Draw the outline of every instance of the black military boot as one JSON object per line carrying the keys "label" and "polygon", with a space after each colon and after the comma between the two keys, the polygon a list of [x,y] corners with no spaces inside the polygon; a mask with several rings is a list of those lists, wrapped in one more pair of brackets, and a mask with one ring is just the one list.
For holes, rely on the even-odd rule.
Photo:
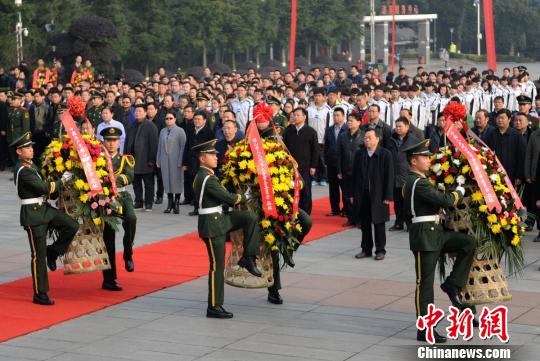
{"label": "black military boot", "polygon": [[102,289],[110,291],[122,291],[122,287],[115,281],[114,280],[112,281],[104,281],[102,284]]}
{"label": "black military boot", "polygon": [[172,193],[168,193],[167,196],[167,200],[168,202],[167,207],[164,211],[164,213],[171,213],[174,207],[173,202],[173,195]]}
{"label": "black military boot", "polygon": [[181,194],[175,194],[174,199],[173,210],[174,214],[179,214],[180,198]]}
{"label": "black military boot", "polygon": [[37,294],[34,294],[33,301],[33,303],[41,305],[45,305],[47,306],[54,305],[54,301],[48,297],[47,293],[41,292]]}
{"label": "black military boot", "polygon": [[453,306],[461,310],[465,307],[461,302],[459,298],[459,288],[458,288],[446,281],[440,286],[440,287],[442,291],[446,293],[448,296]]}
{"label": "black military boot", "polygon": [[[435,343],[446,343],[447,339],[445,336],[438,334],[436,330],[434,330],[434,339]],[[426,335],[426,331],[424,330],[418,330],[417,333],[417,341],[426,342],[427,342]]]}
{"label": "black military boot", "polygon": [[58,254],[50,247],[52,246],[47,246],[46,251],[47,264],[48,268],[52,271],[55,271],[57,268],[56,262],[58,257]]}
{"label": "black military boot", "polygon": [[277,290],[269,290],[268,297],[268,302],[272,303],[273,304],[283,304],[283,300],[281,296]]}
{"label": "black military boot", "polygon": [[221,305],[217,305],[217,306],[207,308],[207,317],[210,318],[228,319],[233,317],[232,313],[225,310]]}
{"label": "black military boot", "polygon": [[255,257],[250,257],[242,256],[238,262],[238,265],[246,269],[248,272],[257,277],[262,277],[262,273],[258,269],[256,263]]}

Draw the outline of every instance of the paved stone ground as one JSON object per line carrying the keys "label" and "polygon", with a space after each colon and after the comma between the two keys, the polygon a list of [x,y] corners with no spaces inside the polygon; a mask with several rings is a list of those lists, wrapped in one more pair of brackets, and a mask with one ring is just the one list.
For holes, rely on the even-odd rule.
{"label": "paved stone ground", "polygon": [[[357,260],[352,256],[359,251],[360,230],[350,229],[303,246],[295,258],[297,268],[283,272],[283,305],[271,305],[266,300],[266,290],[246,290],[225,286],[225,307],[236,315],[233,320],[212,320],[205,317],[207,282],[206,277],[160,291],[72,320],[0,344],[0,360],[157,360],[372,360],[414,360],[419,344],[415,341],[414,314],[414,269],[406,232],[388,233],[388,256],[381,263],[371,259]],[[525,240],[527,266],[521,279],[510,279],[510,287],[514,298],[509,304],[512,360],[532,360],[538,357],[540,337],[540,244],[531,243],[534,234],[530,233]],[[3,227],[0,236],[0,283],[28,276],[29,251],[26,238],[18,223],[18,202],[8,181],[8,172],[0,173],[0,201],[4,206],[0,216]],[[156,206],[153,213],[139,213],[138,244],[148,243],[194,231],[196,218],[186,216],[189,208],[183,207],[181,216],[162,215],[163,206]],[[448,301],[441,292],[435,292],[438,307],[448,307]],[[498,345],[498,340],[482,341],[476,336],[471,344]],[[314,186],[315,196],[323,196],[327,189]],[[447,325],[443,322],[439,327],[442,332]],[[454,341],[448,344],[458,345],[464,342]]]}

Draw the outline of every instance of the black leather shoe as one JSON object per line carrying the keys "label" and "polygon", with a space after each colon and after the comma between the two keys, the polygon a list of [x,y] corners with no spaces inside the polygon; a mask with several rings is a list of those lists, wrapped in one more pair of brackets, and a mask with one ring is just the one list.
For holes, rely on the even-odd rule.
{"label": "black leather shoe", "polygon": [[374,259],[378,261],[383,260],[384,260],[385,256],[385,254],[383,253],[379,253],[375,255]]}
{"label": "black leather shoe", "polygon": [[45,305],[47,306],[54,305],[54,301],[48,297],[49,296],[45,293],[37,293],[39,294],[34,294],[33,301],[34,304]]}
{"label": "black leather shoe", "polygon": [[440,285],[441,289],[441,290],[447,294],[453,306],[461,310],[465,307],[461,302],[459,299],[459,289],[456,287],[446,282]]}
{"label": "black leather shoe", "polygon": [[188,213],[189,216],[197,216],[199,215],[198,210],[194,210],[194,211]]}
{"label": "black leather shoe", "polygon": [[295,263],[292,257],[292,254],[288,259],[284,259],[285,263],[290,267],[293,268],[295,267]]}
{"label": "black leather shoe", "polygon": [[134,202],[134,209],[142,209],[143,207],[143,203],[141,202]]}
{"label": "black leather shoe", "polygon": [[114,281],[104,281],[102,285],[102,289],[110,291],[122,291],[122,287]]}
{"label": "black leather shoe", "polygon": [[46,250],[47,265],[50,270],[51,271],[55,271],[57,268],[56,261],[58,257],[58,256],[54,250],[48,246]]}
{"label": "black leather shoe", "polygon": [[342,224],[342,227],[351,227],[355,225],[353,222],[349,221],[345,222],[347,223]]}
{"label": "black leather shoe", "polygon": [[332,212],[334,211],[327,213],[326,216],[338,216],[341,214],[338,212]]}
{"label": "black leather shoe", "polygon": [[479,321],[475,318],[474,317],[472,323],[474,328],[478,328],[479,326]]}
{"label": "black leather shoe", "polygon": [[156,199],[154,203],[157,204],[162,204],[163,202],[163,197],[156,197]]}
{"label": "black leather shoe", "polygon": [[217,306],[213,307],[208,307],[207,310],[207,317],[209,318],[213,318],[226,319],[233,318],[233,314],[232,313],[227,311],[221,306]]}
{"label": "black leather shoe", "polygon": [[183,201],[178,204],[183,205],[188,205],[192,203],[191,200],[188,200],[184,199]]}
{"label": "black leather shoe", "polygon": [[357,259],[359,259],[371,257],[371,256],[372,255],[367,253],[363,251],[359,253],[354,256]]}
{"label": "black leather shoe", "polygon": [[[446,337],[439,334],[438,334],[436,330],[434,330],[434,337],[435,343],[446,343],[447,339]],[[418,330],[417,333],[417,341],[426,342],[427,342],[426,337],[426,331],[424,330]]]}
{"label": "black leather shoe", "polygon": [[126,260],[125,261],[125,270],[128,272],[133,272],[134,270],[134,263],[132,259],[131,258]]}
{"label": "black leather shoe", "polygon": [[273,304],[283,304],[283,300],[278,291],[269,291],[268,296],[268,302],[272,303]]}
{"label": "black leather shoe", "polygon": [[402,231],[404,229],[403,225],[396,224],[388,229],[390,230],[388,231]]}
{"label": "black leather shoe", "polygon": [[262,273],[258,269],[256,265],[255,258],[256,257],[250,257],[242,256],[238,262],[238,266],[245,268],[248,272],[257,277],[262,277]]}

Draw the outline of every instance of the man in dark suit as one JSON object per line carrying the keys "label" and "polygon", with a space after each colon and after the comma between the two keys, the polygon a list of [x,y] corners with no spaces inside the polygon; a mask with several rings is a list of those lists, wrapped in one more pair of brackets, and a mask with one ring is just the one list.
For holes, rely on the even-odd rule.
{"label": "man in dark suit", "polygon": [[375,129],[368,129],[365,134],[364,141],[365,147],[357,151],[353,164],[354,208],[355,224],[361,224],[362,234],[361,252],[355,255],[356,259],[371,257],[373,245],[372,223],[374,227],[375,239],[375,260],[383,260],[386,252],[385,247],[386,243],[385,222],[389,220],[389,206],[393,198],[394,174],[392,155],[390,151],[380,145],[381,140],[380,136]]}
{"label": "man in dark suit", "polygon": [[331,211],[327,216],[336,216],[341,214],[340,203],[340,195],[343,197],[343,208],[345,208],[345,201],[343,192],[342,181],[338,178],[337,155],[337,144],[339,135],[347,131],[347,126],[345,123],[345,110],[341,107],[335,107],[333,112],[334,124],[326,129],[324,139],[324,155],[325,163],[327,166],[327,174],[329,185],[329,192]]}
{"label": "man in dark suit", "polygon": [[486,144],[494,151],[505,169],[512,183],[518,186],[522,184],[523,178],[526,148],[526,143],[520,132],[510,126],[511,112],[507,109],[502,109],[497,114],[496,120],[497,126],[496,131],[491,133],[485,140]]}
{"label": "man in dark suit", "polygon": [[183,167],[185,172],[184,183],[185,197],[194,200],[194,210],[188,214],[194,216],[198,215],[198,194],[194,194],[193,189],[193,181],[199,169],[199,163],[196,152],[192,148],[200,144],[214,139],[214,133],[207,125],[207,112],[201,111],[197,111],[193,118],[193,122],[186,125],[186,130],[187,142],[184,151]]}
{"label": "man in dark suit", "polygon": [[374,129],[377,133],[378,137],[381,141],[381,146],[382,146],[388,149],[391,143],[390,137],[391,138],[392,131],[389,125],[384,122],[380,119],[380,108],[378,104],[371,104],[369,107],[368,122],[362,126],[362,130],[365,132],[370,129]]}
{"label": "man in dark suit", "polygon": [[293,112],[291,119],[292,124],[287,127],[283,135],[283,139],[291,154],[298,163],[298,171],[303,180],[303,187],[300,192],[300,196],[299,207],[311,215],[312,205],[311,184],[312,178],[315,174],[319,158],[319,146],[317,136],[317,132],[306,123],[308,115],[304,108],[296,108]]}
{"label": "man in dark suit", "polygon": [[[135,196],[134,209],[143,209],[143,198],[146,212],[151,212],[154,200],[154,166],[156,162],[158,139],[158,131],[156,125],[147,118],[146,105],[140,104],[135,106],[135,122],[130,125],[127,131],[124,154],[132,154],[135,158],[135,167],[133,185]],[[144,180],[144,199],[142,184]]]}

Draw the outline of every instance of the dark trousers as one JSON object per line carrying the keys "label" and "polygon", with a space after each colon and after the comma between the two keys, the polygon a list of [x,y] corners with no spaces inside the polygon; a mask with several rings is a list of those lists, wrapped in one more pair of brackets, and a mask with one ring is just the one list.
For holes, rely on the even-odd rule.
{"label": "dark trousers", "polygon": [[393,193],[394,201],[395,221],[395,225],[403,226],[404,222],[403,209],[403,203],[404,201],[402,192],[402,188],[398,187],[395,187]]}
{"label": "dark trousers", "polygon": [[[225,247],[226,234],[210,238],[202,238],[206,246],[210,263],[208,279],[208,307],[223,305],[224,299],[224,279]],[[226,216],[230,217],[232,225],[231,231],[242,229],[244,230],[244,239],[243,243],[244,251],[243,255],[248,257],[258,255],[259,251],[260,235],[260,230],[257,217],[254,213],[247,211],[233,211]]]}
{"label": "dark trousers", "polygon": [[[269,292],[275,292],[281,290],[280,269],[281,269],[279,261],[280,261],[280,251],[272,251],[271,254],[273,265],[273,272],[274,284],[270,287],[268,289]],[[312,220],[310,216],[303,210],[299,208],[298,221],[302,230],[301,234],[298,236],[298,240],[301,244],[305,237],[311,229],[312,225]]]}
{"label": "dark trousers", "polygon": [[534,226],[535,222],[537,223],[537,229],[540,230],[540,225],[538,216],[540,212],[536,206],[536,193],[539,186],[540,188],[540,182],[538,180],[530,184],[525,182],[522,198],[522,202],[527,209],[527,211],[534,215],[537,218],[535,219],[531,217],[527,217],[526,224],[530,226]]}
{"label": "dark trousers", "polygon": [[0,136],[0,170],[4,169],[8,166],[10,166],[10,162],[8,146],[6,138],[6,136]]}
{"label": "dark trousers", "polygon": [[424,251],[413,251],[415,259],[416,281],[415,305],[417,316],[426,315],[429,303],[434,303],[434,292],[433,288],[436,266],[441,254],[444,253],[455,253],[456,257],[450,275],[446,278],[446,282],[460,289],[465,286],[474,256],[475,242],[474,238],[466,234],[457,232],[444,232],[440,235],[444,240],[443,246],[441,250],[428,252]]}
{"label": "dark trousers", "polygon": [[305,171],[299,172],[304,182],[303,188],[300,191],[299,208],[303,209],[306,213],[310,215],[312,210],[312,199],[311,182],[312,180],[309,171]]}
{"label": "dark trousers", "polygon": [[24,227],[28,235],[31,251],[31,269],[33,289],[35,294],[49,292],[46,261],[47,246],[46,242],[48,229],[56,229],[58,236],[56,240],[50,247],[52,251],[58,255],[63,255],[66,251],[70,243],[77,232],[79,227],[79,223],[67,215],[51,207],[48,211],[54,213],[54,216],[50,223]]}
{"label": "dark trousers", "polygon": [[315,175],[314,179],[318,182],[325,181],[327,180],[327,171],[326,164],[324,158],[324,144],[319,144],[319,157]]}
{"label": "dark trousers", "polygon": [[342,199],[342,203],[345,208],[345,198],[343,190],[342,180],[339,179],[337,175],[337,167],[328,165],[327,167],[327,171],[329,187],[329,195],[331,207],[331,211],[334,213],[340,213],[341,209],[340,204],[340,196]]}
{"label": "dark trousers", "polygon": [[[123,255],[124,260],[132,259],[133,251],[133,247],[136,229],[137,218],[133,206],[133,202],[129,193],[122,191],[119,201],[123,208],[122,219],[122,226],[124,230],[123,245],[124,250]],[[103,236],[109,259],[111,265],[111,269],[103,271],[103,277],[104,281],[113,281],[117,279],[116,261],[115,256],[116,251],[115,246],[115,230],[106,223],[105,224]]]}
{"label": "dark trousers", "polygon": [[343,174],[342,185],[343,198],[344,210],[349,222],[353,222],[353,204],[351,200],[353,196],[353,188],[352,174],[349,175]]}
{"label": "dark trousers", "polygon": [[[133,188],[135,196],[135,203],[139,204],[143,203],[143,198],[146,207],[152,207],[154,198],[154,173],[147,173],[145,174],[135,174],[133,182]],[[142,184],[144,180],[144,199],[143,196],[143,188]]]}
{"label": "dark trousers", "polygon": [[39,167],[41,163],[41,156],[50,142],[51,141],[50,137],[48,137],[42,132],[38,132],[32,135],[32,140],[36,143],[34,146],[34,157],[33,162]]}
{"label": "dark trousers", "polygon": [[[364,192],[361,205],[360,204],[361,226],[362,235],[361,248],[367,254],[372,254],[372,250],[375,242],[375,254],[386,253],[385,249],[386,241],[385,222],[373,224],[371,214],[371,200],[368,192]],[[374,240],[373,237],[372,224],[374,229]]]}
{"label": "dark trousers", "polygon": [[156,198],[163,198],[164,190],[163,180],[162,178],[161,169],[154,166],[154,173],[156,177],[157,185]]}
{"label": "dark trousers", "polygon": [[192,174],[188,171],[184,171],[184,199],[189,202],[194,202],[193,182],[194,180],[195,174]]}

